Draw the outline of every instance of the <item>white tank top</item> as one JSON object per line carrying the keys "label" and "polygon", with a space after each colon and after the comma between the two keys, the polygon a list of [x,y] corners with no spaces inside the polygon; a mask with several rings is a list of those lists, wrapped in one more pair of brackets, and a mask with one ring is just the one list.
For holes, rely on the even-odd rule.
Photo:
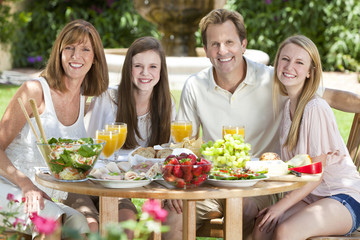
{"label": "white tank top", "polygon": [[[28,123],[26,123],[20,132],[6,150],[7,155],[14,165],[17,168],[33,181],[34,184],[46,192],[49,196],[57,198],[65,198],[67,194],[43,187],[35,182],[35,167],[48,167],[40,154],[40,153],[36,145],[36,139]],[[87,137],[87,135],[84,124],[84,111],[85,97],[81,95],[80,102],[80,109],[77,121],[72,126],[65,126],[58,120],[51,97],[49,85],[44,78],[37,78],[35,79],[41,83],[43,91],[45,103],[45,110],[40,116],[41,121],[44,129],[45,134],[48,139],[52,137],[58,138],[60,137],[77,139],[75,138]],[[36,123],[35,118],[31,117],[31,121],[39,136],[41,136]]]}

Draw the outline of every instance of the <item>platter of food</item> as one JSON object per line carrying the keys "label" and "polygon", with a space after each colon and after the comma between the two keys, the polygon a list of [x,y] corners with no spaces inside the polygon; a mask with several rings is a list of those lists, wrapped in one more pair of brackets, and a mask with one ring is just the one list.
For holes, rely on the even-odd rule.
{"label": "platter of food", "polygon": [[130,180],[120,180],[102,179],[90,178],[91,180],[102,185],[103,186],[107,188],[131,188],[142,187],[147,185],[151,183],[151,180],[149,179]]}
{"label": "platter of food", "polygon": [[35,167],[36,174],[46,174],[50,175],[50,177],[56,181],[63,182],[75,182],[73,183],[79,182],[83,182],[88,180],[88,178],[80,179],[72,179],[68,180],[64,179],[60,179],[53,176],[49,168],[47,167]]}
{"label": "platter of food", "polygon": [[264,178],[251,179],[237,180],[226,180],[212,179],[208,179],[207,182],[208,183],[215,186],[222,187],[249,187],[254,185],[258,182],[262,180],[268,179],[268,177],[264,177]]}
{"label": "platter of food", "polygon": [[149,184],[157,175],[161,173],[161,169],[158,163],[150,161],[140,161],[132,165],[128,162],[109,162],[105,164],[97,164],[95,168],[91,171],[88,177],[91,180],[96,183],[98,183],[105,187],[110,188],[128,188],[141,187]]}
{"label": "platter of food", "polygon": [[269,178],[269,180],[282,181],[299,181],[297,182],[306,181],[306,182],[313,181],[319,181],[322,175],[322,162],[312,162],[312,160],[308,154],[300,154],[296,155],[290,160],[285,162],[281,160],[279,156],[275,153],[268,152],[261,155],[260,159],[251,159],[251,161],[246,162],[246,168],[255,171],[259,171],[266,172],[266,174]]}
{"label": "platter of food", "polygon": [[268,179],[269,177],[263,173],[261,172],[255,172],[248,169],[223,168],[213,168],[210,173],[209,178],[207,182],[215,186],[226,187],[247,187],[255,185],[258,181]]}

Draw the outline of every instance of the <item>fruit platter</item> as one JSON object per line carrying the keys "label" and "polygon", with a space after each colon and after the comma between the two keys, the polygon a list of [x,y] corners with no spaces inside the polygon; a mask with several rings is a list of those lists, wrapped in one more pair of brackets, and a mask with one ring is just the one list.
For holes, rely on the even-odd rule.
{"label": "fruit platter", "polygon": [[211,161],[214,167],[224,167],[241,168],[245,167],[246,162],[250,160],[251,158],[250,154],[251,146],[249,143],[245,143],[242,135],[236,134],[230,135],[232,134],[226,134],[223,139],[219,139],[214,142],[209,140],[207,143],[202,144],[200,152],[203,157],[210,161]]}
{"label": "fruit platter", "polygon": [[178,155],[171,155],[166,158],[162,167],[162,174],[165,181],[178,188],[188,189],[200,186],[207,178],[212,166],[210,162],[204,158],[198,157],[194,154],[184,152]]}
{"label": "fruit platter", "polygon": [[201,146],[201,154],[208,160],[212,162],[213,166],[209,174],[208,183],[216,186],[227,187],[247,187],[256,184],[257,182],[268,178],[264,171],[253,171],[247,168],[246,169],[246,164],[251,158],[250,154],[251,144],[245,143],[242,135],[234,134],[226,134],[223,139],[219,139],[214,142],[213,141],[209,141]]}

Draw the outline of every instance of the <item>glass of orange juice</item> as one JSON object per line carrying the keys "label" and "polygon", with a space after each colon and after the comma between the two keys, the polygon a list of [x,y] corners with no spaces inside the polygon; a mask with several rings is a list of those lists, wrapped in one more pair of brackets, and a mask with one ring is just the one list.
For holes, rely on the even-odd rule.
{"label": "glass of orange juice", "polygon": [[245,127],[241,125],[240,126],[228,125],[224,125],[222,130],[223,136],[223,137],[227,134],[232,134],[230,135],[237,134],[242,135],[245,140]]}
{"label": "glass of orange juice", "polygon": [[112,131],[116,130],[119,132],[117,144],[114,156],[116,160],[118,156],[118,154],[117,153],[124,144],[127,136],[127,124],[122,122],[114,122],[116,123],[106,124],[105,126],[105,130]]}
{"label": "glass of orange juice", "polygon": [[190,139],[192,136],[192,122],[190,121],[181,120],[171,121],[171,135],[174,142],[177,143],[181,142],[184,138],[188,137]]}
{"label": "glass of orange juice", "polygon": [[116,149],[118,142],[119,135],[119,131],[117,130],[97,130],[96,133],[96,139],[98,139],[105,140],[106,142],[102,152],[103,157],[106,159],[110,158],[114,153]]}

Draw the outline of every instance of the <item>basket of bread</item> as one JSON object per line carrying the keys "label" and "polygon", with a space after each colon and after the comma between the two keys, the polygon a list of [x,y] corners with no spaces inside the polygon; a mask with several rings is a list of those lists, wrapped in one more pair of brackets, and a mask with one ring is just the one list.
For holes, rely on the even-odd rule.
{"label": "basket of bread", "polygon": [[200,155],[200,149],[203,142],[202,138],[195,139],[183,138],[182,142],[174,144],[174,143],[167,144],[157,145],[153,147],[140,147],[136,149],[129,153],[128,157],[130,164],[139,160],[148,160],[158,162],[163,162],[168,156],[172,155],[175,149],[187,149],[199,157]]}

